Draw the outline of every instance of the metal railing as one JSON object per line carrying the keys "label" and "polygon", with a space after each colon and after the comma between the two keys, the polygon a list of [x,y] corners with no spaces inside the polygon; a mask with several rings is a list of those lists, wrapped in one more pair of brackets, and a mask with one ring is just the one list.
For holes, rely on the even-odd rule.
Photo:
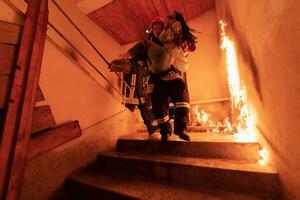
{"label": "metal railing", "polygon": [[[122,103],[126,103],[126,97],[127,91],[131,91],[132,89],[124,80],[121,73],[121,75],[120,76],[117,72],[113,72],[118,78],[120,82],[121,80],[121,85],[120,89],[116,88],[114,84],[96,67],[80,50],[73,45],[73,43],[66,38],[51,22],[48,22],[48,25],[67,43],[99,74],[122,98]],[[79,28],[74,22],[58,4],[55,0],[51,0],[53,3],[66,18],[72,25],[80,34],[93,49],[102,60],[107,64],[109,64],[108,60],[105,58],[87,37]],[[9,0],[4,0],[8,5],[18,13],[22,15],[26,15],[24,13]],[[51,37],[47,35],[47,39],[55,46],[61,51],[65,54],[67,54],[60,45],[55,42]],[[84,69],[84,72],[100,84],[97,80],[89,74],[80,63],[76,62],[76,65],[79,66],[82,71]]]}
{"label": "metal railing", "polygon": [[[131,90],[130,86],[125,82],[121,75],[120,76],[117,72],[113,72],[118,78],[121,82],[121,88],[120,90],[116,88],[96,66],[85,56],[62,34],[53,24],[49,22],[49,26],[57,32],[76,52],[89,63],[98,74],[115,90],[116,90],[118,94],[120,94],[123,99],[122,103],[125,103],[126,96],[127,90]],[[67,14],[58,4],[55,0],[51,0],[53,3],[58,9],[66,18],[79,33],[85,40],[93,49],[102,60],[108,65],[110,64],[109,62],[94,45],[80,29],[74,22]]]}
{"label": "metal railing", "polygon": [[[106,82],[120,95],[124,98],[123,91],[122,93],[123,87],[125,91],[127,87],[128,88],[129,88],[128,84],[124,81],[120,75],[118,75],[119,79],[122,81],[122,85],[120,90],[113,85],[98,68],[77,48],[72,44],[72,42],[67,39],[53,24],[49,22],[48,24],[59,36],[63,38],[66,43],[72,47],[76,52],[77,53],[93,68]],[[61,51],[65,51],[59,46],[52,38],[48,36],[47,38],[51,43],[55,43],[54,45]],[[85,71],[90,77],[91,75]],[[83,68],[80,64],[77,65],[80,65],[82,69]],[[123,101],[124,103],[124,100]]]}

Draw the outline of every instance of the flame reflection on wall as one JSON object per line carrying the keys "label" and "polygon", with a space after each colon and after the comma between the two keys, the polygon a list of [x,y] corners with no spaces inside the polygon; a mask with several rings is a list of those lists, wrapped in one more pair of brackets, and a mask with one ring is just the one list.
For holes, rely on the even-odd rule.
{"label": "flame reflection on wall", "polygon": [[[226,62],[226,66],[228,78],[227,77],[231,97],[231,101],[232,111],[235,117],[237,116],[232,125],[235,126],[237,131],[235,136],[237,141],[248,142],[252,142],[257,141],[255,136],[255,132],[253,119],[250,108],[247,102],[247,90],[240,78],[236,51],[234,43],[230,40],[225,31],[226,23],[222,20],[219,21],[221,32],[221,48],[225,53]],[[260,165],[266,165],[268,160],[269,155],[268,150],[264,149],[259,152],[261,159],[259,162]]]}
{"label": "flame reflection on wall", "polygon": [[226,66],[228,78],[229,92],[230,90],[232,111],[237,115],[236,124],[237,132],[236,136],[237,140],[242,141],[256,141],[255,136],[253,125],[253,122],[247,102],[247,91],[245,87],[240,79],[237,60],[236,50],[233,42],[227,37],[225,30],[226,23],[221,20],[219,23],[221,27],[221,49],[225,51],[226,62]]}

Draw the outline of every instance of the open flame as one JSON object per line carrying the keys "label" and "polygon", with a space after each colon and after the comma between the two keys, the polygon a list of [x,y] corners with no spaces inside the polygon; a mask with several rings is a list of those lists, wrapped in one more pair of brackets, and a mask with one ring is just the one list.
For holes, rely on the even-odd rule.
{"label": "open flame", "polygon": [[196,115],[197,125],[206,124],[208,122],[209,116],[203,109],[200,112],[199,110],[199,106],[195,106],[194,110],[193,108],[193,113]]}
{"label": "open flame", "polygon": [[249,108],[247,104],[247,92],[246,88],[240,79],[239,73],[238,66],[236,51],[234,44],[227,36],[225,30],[226,24],[221,20],[219,23],[221,27],[221,49],[225,51],[226,61],[226,66],[228,77],[228,81],[231,98],[232,111],[238,115],[236,123],[237,132],[236,137],[238,141],[256,141],[255,136],[253,122]]}
{"label": "open flame", "polygon": [[[219,22],[221,29],[221,49],[225,51],[226,61],[226,66],[228,77],[228,81],[231,98],[231,104],[233,113],[237,115],[236,121],[234,125],[237,131],[236,136],[237,141],[252,142],[256,141],[255,134],[254,124],[249,107],[247,103],[247,90],[245,86],[241,80],[239,74],[237,58],[235,46],[233,42],[229,38],[226,34],[225,30],[226,24],[222,19]],[[262,149],[259,153],[262,159],[257,162],[261,165],[266,165],[269,157],[267,149]]]}
{"label": "open flame", "polygon": [[258,162],[259,165],[264,166],[268,164],[269,160],[269,151],[267,149],[263,149],[259,151],[260,158],[261,158]]}
{"label": "open flame", "polygon": [[215,133],[231,133],[233,132],[233,128],[228,117],[222,122],[214,120],[210,113],[207,112],[202,109],[200,111],[198,105],[191,109],[194,111],[192,112],[196,119],[196,125],[204,127],[204,130],[201,131],[203,131]]}

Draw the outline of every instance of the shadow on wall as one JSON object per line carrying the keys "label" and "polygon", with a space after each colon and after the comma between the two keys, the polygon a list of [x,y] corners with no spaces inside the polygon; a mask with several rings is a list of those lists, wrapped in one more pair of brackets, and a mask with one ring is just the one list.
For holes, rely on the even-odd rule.
{"label": "shadow on wall", "polygon": [[[80,56],[77,51],[72,48],[68,46],[65,46],[63,49],[67,55],[68,56],[74,61],[77,63],[78,63],[80,69],[85,73],[90,76],[89,74],[91,74],[84,68],[86,67],[83,67],[79,58]],[[115,92],[114,88],[111,84],[107,84],[104,88],[109,93],[113,95],[113,96],[116,95]],[[118,81],[117,85],[120,86],[122,82],[119,78]],[[87,58],[82,57],[85,59]],[[89,60],[86,61],[89,62]]]}
{"label": "shadow on wall", "polygon": [[79,62],[78,54],[77,53],[74,49],[69,47],[65,47],[64,49],[66,52],[74,61]]}
{"label": "shadow on wall", "polygon": [[228,7],[224,7],[221,11],[221,15],[222,19],[224,19],[227,24],[227,30],[229,34],[233,36],[232,38],[233,40],[234,38],[237,49],[239,56],[241,56],[249,68],[250,72],[254,82],[255,89],[261,101],[263,101],[263,95],[261,89],[261,85],[260,78],[257,65],[252,52],[247,41],[237,28],[234,21],[230,11]]}

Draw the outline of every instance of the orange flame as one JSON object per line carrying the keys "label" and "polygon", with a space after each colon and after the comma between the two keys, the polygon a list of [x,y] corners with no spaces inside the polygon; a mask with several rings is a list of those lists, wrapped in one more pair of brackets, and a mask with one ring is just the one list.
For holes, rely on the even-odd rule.
{"label": "orange flame", "polygon": [[228,116],[223,122],[217,121],[216,121],[210,116],[212,115],[202,109],[199,112],[199,107],[198,105],[193,108],[193,113],[196,118],[196,125],[198,126],[202,126],[206,127],[206,131],[208,132],[219,133],[231,133],[233,130],[233,128],[230,122]]}
{"label": "orange flame", "polygon": [[[238,116],[236,120],[236,125],[235,125],[237,129],[236,138],[237,141],[248,142],[256,142],[255,133],[253,118],[251,115],[251,111],[247,102],[247,90],[245,86],[241,80],[240,81],[239,71],[235,46],[233,42],[229,38],[226,34],[225,30],[226,24],[222,19],[219,22],[221,29],[221,49],[225,51],[226,61],[226,66],[228,77],[228,81],[231,98],[231,104],[233,112],[237,113]],[[262,149],[259,153],[262,159],[258,161],[260,165],[266,165],[268,161],[269,156],[266,149]]]}
{"label": "orange flame", "polygon": [[226,24],[222,20],[218,23],[221,25],[221,50],[225,50],[226,60],[226,66],[228,77],[228,81],[231,98],[232,111],[238,113],[237,122],[236,121],[237,132],[236,137],[238,141],[256,141],[254,131],[253,121],[250,112],[249,108],[247,104],[247,91],[245,87],[240,79],[239,73],[238,66],[236,51],[234,44],[229,38],[226,34],[225,30]]}
{"label": "orange flame", "polygon": [[193,111],[197,118],[197,123],[198,125],[202,124],[206,124],[208,122],[209,116],[204,110],[199,111],[199,106],[195,106],[195,109],[194,107]]}
{"label": "orange flame", "polygon": [[259,165],[264,166],[268,164],[269,160],[269,152],[265,149],[263,149],[259,151],[259,154],[261,158],[258,162]]}

